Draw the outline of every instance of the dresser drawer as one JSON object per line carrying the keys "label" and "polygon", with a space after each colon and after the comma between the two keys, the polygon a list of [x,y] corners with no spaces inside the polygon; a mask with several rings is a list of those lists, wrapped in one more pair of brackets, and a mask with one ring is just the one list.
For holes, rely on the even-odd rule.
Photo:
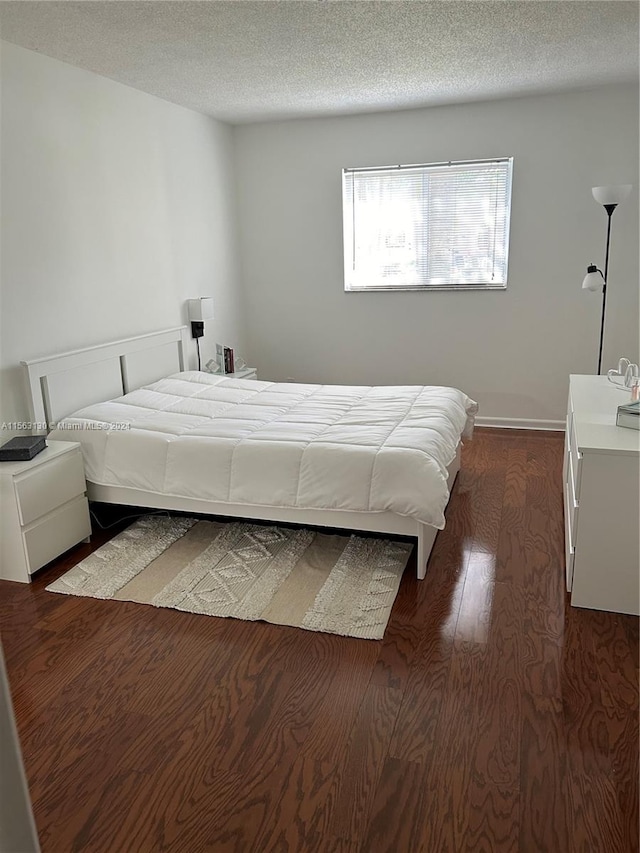
{"label": "dresser drawer", "polygon": [[54,559],[62,553],[90,535],[91,528],[87,497],[82,496],[72,500],[35,524],[24,532],[24,537],[29,573],[32,573]]}
{"label": "dresser drawer", "polygon": [[569,476],[569,459],[570,449],[569,426],[569,419],[567,416],[565,431],[563,461],[563,483],[566,483]]}
{"label": "dresser drawer", "polygon": [[575,560],[575,546],[574,542],[575,528],[574,524],[575,520],[575,515],[573,508],[570,482],[565,483],[564,500],[565,542],[566,587],[568,592],[572,591],[574,564]]}
{"label": "dresser drawer", "polygon": [[26,525],[46,514],[55,508],[67,503],[71,499],[84,494],[86,487],[82,455],[78,449],[63,454],[43,465],[37,466],[20,476],[15,482],[20,523]]}
{"label": "dresser drawer", "polygon": [[577,514],[579,502],[576,496],[572,474],[572,454],[570,454],[568,467],[569,469],[569,475],[567,479],[567,496],[565,509],[568,510],[571,532],[571,543],[575,548],[576,540],[575,532],[577,528]]}
{"label": "dresser drawer", "polygon": [[575,431],[573,414],[569,413],[567,428],[568,435],[569,451],[570,474],[572,478],[574,493],[577,497],[580,493],[580,483],[582,464],[582,457],[578,450]]}

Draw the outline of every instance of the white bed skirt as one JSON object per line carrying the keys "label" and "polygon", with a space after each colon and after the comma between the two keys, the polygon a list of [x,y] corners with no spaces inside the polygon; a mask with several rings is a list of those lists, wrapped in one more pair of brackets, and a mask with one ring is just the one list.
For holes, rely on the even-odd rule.
{"label": "white bed skirt", "polygon": [[[144,491],[132,488],[96,484],[88,482],[88,497],[92,501],[158,509],[216,515],[233,518],[243,518],[349,530],[400,535],[417,538],[417,576],[420,580],[425,578],[428,559],[438,531],[436,527],[421,523],[410,517],[387,512],[366,513],[326,509],[305,509],[245,504],[232,504]],[[460,444],[455,458],[448,468],[448,488],[450,494],[460,467]]]}

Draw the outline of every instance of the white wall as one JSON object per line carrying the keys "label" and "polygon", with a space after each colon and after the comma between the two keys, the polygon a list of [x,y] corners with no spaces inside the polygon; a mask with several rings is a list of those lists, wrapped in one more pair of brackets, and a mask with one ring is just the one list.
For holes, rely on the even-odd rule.
{"label": "white wall", "polygon": [[[484,418],[551,421],[564,419],[569,373],[596,373],[602,296],[579,289],[589,261],[604,266],[606,214],[590,195],[594,184],[633,183],[633,193],[614,215],[604,365],[613,366],[621,355],[638,360],[638,88],[623,85],[578,93],[516,99],[373,115],[258,124],[235,127],[241,233],[241,253],[249,358],[264,378],[327,382],[451,384],[462,388],[479,402]],[[514,155],[511,240],[508,291],[479,293],[344,293],[342,273],[341,167],[483,158]]]}
{"label": "white wall", "polygon": [[[622,354],[638,359],[638,89],[633,86],[615,86],[587,92],[350,117],[257,124],[235,128],[36,53],[2,43],[2,247],[0,309],[1,420],[6,422],[27,417],[19,361],[186,322],[184,301],[191,296],[214,295],[217,319],[207,324],[202,356],[210,357],[216,339],[237,347],[265,378],[354,383],[440,383],[460,386],[480,402],[483,417],[562,420],[569,372],[596,372],[601,296],[579,290],[588,261],[603,265],[607,215],[591,198],[591,185],[631,181],[634,193],[614,215],[604,364],[611,367]],[[505,156],[515,157],[509,283],[506,293],[343,293],[340,168],[347,166]],[[240,253],[236,239],[236,216],[241,225]],[[236,210],[234,161],[238,172]],[[239,290],[238,256],[244,292]]]}
{"label": "white wall", "polygon": [[[215,298],[216,319],[206,324],[202,359],[212,356],[216,339],[241,348],[243,340],[236,262],[237,254],[235,195],[231,128],[227,125],[101,77],[7,43],[2,43],[1,197],[2,211],[1,315],[2,422],[26,419],[27,413],[19,361],[186,323],[185,299],[206,294]],[[0,441],[11,433],[3,430]]]}

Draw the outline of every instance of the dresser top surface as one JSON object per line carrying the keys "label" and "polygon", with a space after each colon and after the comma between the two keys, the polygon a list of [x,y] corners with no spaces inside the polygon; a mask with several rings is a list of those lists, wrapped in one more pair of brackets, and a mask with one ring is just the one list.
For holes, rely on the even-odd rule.
{"label": "dresser top surface", "polygon": [[618,406],[630,402],[630,391],[626,389],[622,390],[611,383],[606,376],[580,375],[570,375],[570,393],[574,427],[578,449],[584,451],[619,453],[636,455],[640,453],[640,431],[615,425]]}

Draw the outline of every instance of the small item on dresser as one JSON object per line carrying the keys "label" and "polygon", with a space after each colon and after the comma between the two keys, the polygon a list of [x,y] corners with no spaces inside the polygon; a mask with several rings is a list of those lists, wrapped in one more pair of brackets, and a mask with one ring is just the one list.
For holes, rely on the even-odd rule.
{"label": "small item on dresser", "polygon": [[640,369],[637,363],[631,363],[625,358],[621,358],[619,362],[618,369],[612,369],[607,372],[608,380],[621,389],[632,388],[640,376]]}
{"label": "small item on dresser", "polygon": [[640,430],[640,400],[624,405],[618,406],[617,411],[616,424],[619,426],[633,429]]}
{"label": "small item on dresser", "polygon": [[39,435],[37,436],[20,436],[11,439],[0,447],[0,461],[27,461],[32,459],[46,447],[45,435]]}
{"label": "small item on dresser", "polygon": [[235,369],[234,364],[234,352],[233,348],[225,347],[224,350],[224,359],[225,373],[234,373]]}
{"label": "small item on dresser", "polygon": [[616,378],[620,377],[624,377],[627,369],[631,363],[629,359],[623,357],[620,358],[618,363],[617,368],[613,368],[607,371],[609,381],[615,381]]}

